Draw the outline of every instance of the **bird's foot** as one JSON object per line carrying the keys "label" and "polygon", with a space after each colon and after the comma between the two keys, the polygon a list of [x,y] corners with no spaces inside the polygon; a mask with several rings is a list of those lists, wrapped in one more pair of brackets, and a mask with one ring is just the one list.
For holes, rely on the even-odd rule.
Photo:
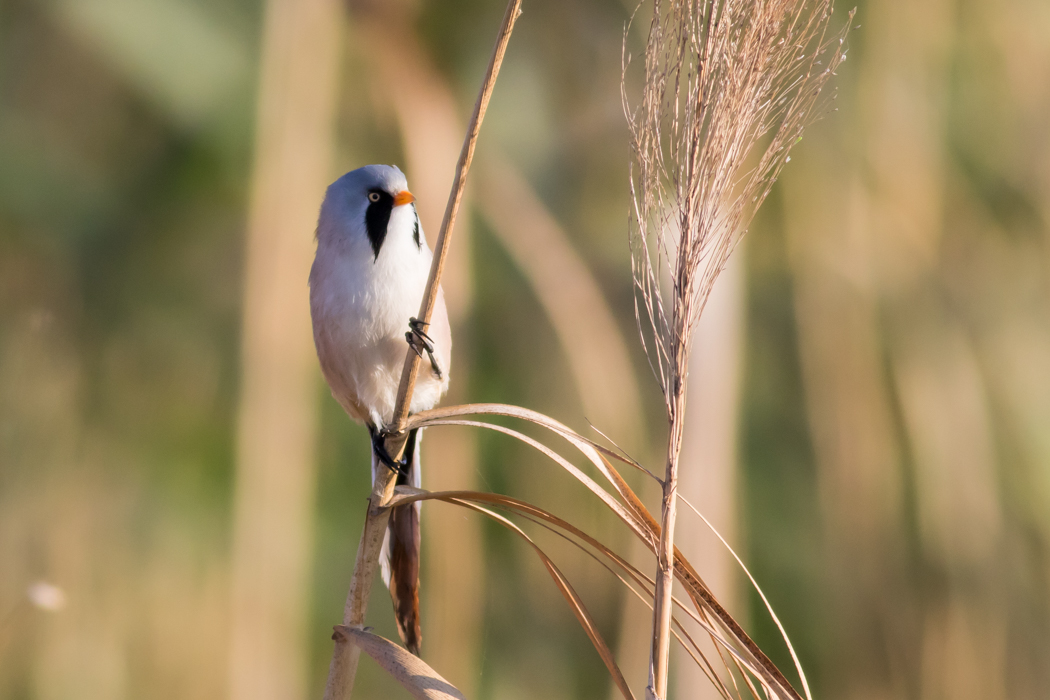
{"label": "bird's foot", "polygon": [[424,329],[428,324],[413,317],[409,320],[410,331],[406,333],[406,340],[410,346],[421,359],[424,351],[426,352],[434,372],[440,380],[443,376],[443,372],[435,357],[433,340],[428,336]]}
{"label": "bird's foot", "polygon": [[401,476],[407,477],[408,471],[410,466],[407,458],[400,460],[395,460],[390,454],[386,447],[385,443],[386,439],[394,435],[386,430],[369,427],[373,453],[378,457],[381,462],[395,473]]}

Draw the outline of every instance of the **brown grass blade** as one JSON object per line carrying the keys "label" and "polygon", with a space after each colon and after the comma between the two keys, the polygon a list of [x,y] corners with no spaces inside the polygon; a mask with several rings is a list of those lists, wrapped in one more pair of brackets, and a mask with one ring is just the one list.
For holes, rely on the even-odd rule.
{"label": "brown grass blade", "polygon": [[375,662],[400,683],[415,698],[422,700],[466,700],[462,694],[422,660],[395,643],[364,629],[342,625],[337,625],[334,637],[341,637],[340,641],[347,641],[355,645],[371,657]]}
{"label": "brown grass blade", "polygon": [[[389,503],[390,507],[423,500],[438,500],[478,510],[492,517],[497,517],[481,505],[499,507],[519,514],[542,525],[549,525],[557,533],[592,557],[594,553],[579,542],[564,534],[567,533],[585,542],[619,568],[641,588],[648,597],[644,596],[630,583],[610,569],[624,584],[651,609],[654,581],[599,541],[566,521],[530,503],[508,496],[485,492],[459,491],[433,492],[402,486],[397,488]],[[730,629],[730,640],[706,617],[709,610],[696,603],[696,597],[690,597],[699,612],[693,612],[676,598],[672,597],[673,604],[700,625],[719,649],[728,651],[741,674],[750,685],[745,669],[761,679],[768,675],[760,664],[746,648],[740,650],[731,640],[739,641]],[[697,661],[709,676],[717,678],[715,671],[678,619],[673,618],[674,625],[681,634],[674,635],[688,650],[691,645],[696,651],[689,650],[695,660],[697,653],[704,661]],[[541,557],[547,557],[530,539],[529,544],[536,548]],[[715,618],[723,629],[727,627],[721,618]],[[722,657],[723,664],[729,669],[729,663]],[[780,692],[776,697],[789,697]],[[515,525],[515,531],[524,536]],[[719,678],[718,685],[725,685]],[[688,639],[688,645],[682,636]]]}
{"label": "brown grass blade", "polygon": [[[551,430],[574,445],[614,487],[618,493],[623,480],[610,475],[607,461],[601,458],[599,454],[606,454],[610,457],[630,464],[647,473],[649,472],[639,465],[583,436],[557,420],[533,410],[513,405],[493,403],[478,403],[435,408],[415,414],[409,418],[407,429],[439,424],[441,420],[477,415],[496,415],[521,419]],[[483,424],[483,427],[491,427],[491,424]]]}
{"label": "brown grass blade", "polygon": [[[607,458],[607,454],[628,463],[632,462],[598,446],[558,421],[532,410],[506,404],[469,404],[434,409],[409,417],[409,428],[443,425],[462,425],[486,428],[512,436],[542,452],[561,466],[599,498],[655,553],[661,530],[660,525]],[[699,615],[698,620],[715,640],[756,675],[774,696],[788,700],[803,700],[783,674],[718,601],[696,571],[676,547],[674,553],[674,575],[686,590]],[[540,442],[515,430],[483,421],[473,421],[464,419],[473,415],[496,415],[522,419],[551,430],[573,444],[608,480],[622,501],[617,499],[564,457]],[[734,643],[717,634],[706,622],[706,615],[711,616]]]}
{"label": "brown grass blade", "polygon": [[[727,611],[720,604],[695,570],[675,546],[674,556],[675,576],[686,589],[699,611],[710,611],[723,627],[752,655],[763,672],[756,673],[765,683],[781,690],[788,699],[801,700],[801,696],[793,688],[781,672]],[[628,506],[652,532],[655,537],[659,537],[660,525],[610,464],[609,473],[622,482],[622,493],[629,495]],[[786,633],[781,626],[781,630],[786,640]],[[809,698],[808,685],[806,689]]]}
{"label": "brown grass blade", "polygon": [[[433,494],[421,490],[404,487],[399,487],[395,496],[391,501],[391,505],[412,502],[418,500],[438,499],[457,504],[483,514],[501,524],[524,539],[533,549],[540,558],[548,572],[572,609],[582,627],[601,657],[619,690],[626,700],[636,700],[615,660],[614,656],[595,625],[591,616],[582,600],[560,570],[543,550],[517,525],[505,517],[474,502],[475,500],[500,503],[503,498],[496,494],[463,492],[448,492]],[[454,494],[462,494],[462,498]]]}
{"label": "brown grass blade", "polygon": [[524,434],[509,428],[481,421],[457,420],[437,420],[427,424],[431,426],[442,425],[456,425],[485,428],[511,436],[533,447],[550,458],[561,466],[599,498],[626,524],[640,537],[644,537],[645,533],[637,519],[603,488],[568,460],[542,443]]}
{"label": "brown grass blade", "polygon": [[760,597],[766,609],[780,633],[787,647],[799,676],[807,699],[812,700],[812,697],[808,682],[800,661],[783,625],[763,591],[745,564],[735,551],[707,519],[688,499],[681,497],[682,502],[695,513],[719,539],[743,571],[751,584]]}
{"label": "brown grass blade", "polygon": [[[603,544],[553,515],[542,510],[534,516],[532,512],[540,510],[529,504],[522,502],[527,508],[514,509],[521,517],[553,533],[573,545],[604,567],[614,576],[644,605],[651,611],[654,583],[652,579]],[[720,694],[728,700],[734,697],[715,670],[710,661],[676,616],[671,618],[675,627],[672,634]],[[719,647],[728,644],[716,634],[711,626],[696,613],[685,607],[679,599],[673,598],[674,604],[698,623],[710,634],[723,664],[728,669],[729,665]],[[594,553],[557,528],[562,527],[590,544],[614,564],[620,567],[623,573],[618,572]],[[741,675],[751,684],[739,661],[733,655],[733,662]],[[736,681],[730,671],[730,676],[736,688]],[[458,500],[449,499],[450,503],[459,504]],[[752,689],[753,696],[759,698],[757,692]],[[640,592],[636,586],[643,588]],[[634,582],[628,581],[625,575]]]}

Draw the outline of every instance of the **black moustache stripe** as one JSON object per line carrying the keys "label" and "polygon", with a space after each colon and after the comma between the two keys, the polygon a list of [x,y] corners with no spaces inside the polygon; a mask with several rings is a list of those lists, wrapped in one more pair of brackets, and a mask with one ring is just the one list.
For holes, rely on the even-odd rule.
{"label": "black moustache stripe", "polygon": [[394,203],[393,197],[387,192],[380,190],[372,190],[369,194],[377,194],[379,197],[378,201],[370,202],[365,214],[365,221],[367,234],[376,260],[387,233],[388,224]]}

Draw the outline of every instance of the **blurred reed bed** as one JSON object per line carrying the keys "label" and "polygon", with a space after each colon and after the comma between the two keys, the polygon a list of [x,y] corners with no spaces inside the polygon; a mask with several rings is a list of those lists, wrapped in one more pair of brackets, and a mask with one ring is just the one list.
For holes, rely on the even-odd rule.
{"label": "blurred reed bed", "polygon": [[[798,178],[785,178],[783,227],[793,279],[806,407],[811,426],[829,563],[824,585],[836,593],[825,630],[842,645],[826,654],[829,693],[867,697],[1037,697],[1046,683],[1048,620],[1043,606],[1031,607],[1033,591],[1045,589],[1045,529],[1025,492],[1045,504],[1040,474],[1049,462],[1035,435],[1016,428],[1021,413],[1046,411],[1007,387],[1003,366],[1027,376],[1025,395],[1045,395],[1045,357],[1046,319],[1046,179],[1030,175],[1032,165],[1046,154],[1046,140],[1031,129],[1031,104],[1048,105],[1045,87],[1034,87],[1046,65],[1032,53],[1033,30],[1015,23],[1032,5],[1019,2],[996,12],[988,5],[881,3],[866,9],[864,27],[856,36],[858,63],[847,68],[836,125],[800,154]],[[1022,67],[1016,59],[1022,54],[1033,61]],[[1025,339],[1011,333],[1024,326]],[[1016,31],[1017,44],[1004,40]]]}
{"label": "blurred reed bed", "polygon": [[243,308],[230,589],[231,620],[228,658],[229,696],[234,700],[299,697],[308,690],[307,615],[313,540],[317,429],[316,364],[307,300],[303,296],[302,272],[313,259],[313,241],[302,233],[314,229],[321,195],[329,181],[334,143],[341,8],[335,0],[272,0],[266,3],[261,43],[253,170],[249,197],[245,246]]}
{"label": "blurred reed bed", "polygon": [[[999,3],[862,3],[834,114],[808,135],[750,233],[738,540],[796,643],[816,695],[854,697],[1040,697],[1050,681],[1046,570],[1050,328],[1046,305],[1048,46],[1046,8],[1033,0]],[[243,221],[249,187],[261,4],[158,0],[85,18],[85,8],[11,0],[0,20],[0,612],[0,697],[138,697],[218,697],[228,694],[229,597]],[[530,4],[488,134],[523,175],[592,270],[624,337],[632,337],[626,251],[607,243],[623,227],[622,120],[617,96],[623,23],[632,7],[574,1]],[[482,697],[605,697],[605,670],[539,568],[491,527],[454,514],[480,536],[489,568],[464,593],[478,617],[461,670]],[[470,349],[470,396],[530,405],[586,430],[569,364],[526,276],[480,217],[468,251],[474,294],[456,350]],[[364,489],[350,467],[368,448],[317,390],[321,407],[314,549],[310,562],[309,678],[323,678],[329,623],[342,601]],[[365,24],[352,16],[345,26],[331,173],[364,162],[404,162],[400,128],[368,85]],[[464,2],[406,6],[405,17],[463,113],[492,25],[502,8]],[[572,493],[548,493],[530,455],[477,436],[475,477],[482,487],[546,498],[552,511],[575,500]],[[583,559],[566,563],[611,643],[620,645],[621,594]],[[62,586],[67,605],[53,612],[27,604],[26,587],[42,578]],[[979,447],[963,462],[991,491],[959,493],[977,481],[943,477],[945,465],[964,444]],[[943,535],[971,525],[959,500],[976,498],[982,524],[973,548]],[[781,666],[791,663],[756,610],[756,639]],[[386,679],[363,668],[361,681],[371,695],[396,696]],[[659,399],[640,382],[644,415],[659,414]],[[210,88],[183,90],[190,66]],[[498,588],[524,604],[505,607],[490,594]],[[631,363],[643,378],[644,361],[628,343]],[[651,463],[645,441],[630,452]]]}

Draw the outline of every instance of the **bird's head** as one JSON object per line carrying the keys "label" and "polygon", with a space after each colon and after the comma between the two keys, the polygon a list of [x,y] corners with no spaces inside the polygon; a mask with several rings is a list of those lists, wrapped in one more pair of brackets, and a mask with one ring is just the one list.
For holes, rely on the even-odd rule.
{"label": "bird's head", "polygon": [[394,165],[370,165],[348,172],[329,186],[322,206],[318,229],[318,238],[348,236],[352,244],[367,242],[376,260],[387,238],[409,236],[417,249],[421,247],[418,217],[412,204],[416,199],[408,189],[405,175]]}

